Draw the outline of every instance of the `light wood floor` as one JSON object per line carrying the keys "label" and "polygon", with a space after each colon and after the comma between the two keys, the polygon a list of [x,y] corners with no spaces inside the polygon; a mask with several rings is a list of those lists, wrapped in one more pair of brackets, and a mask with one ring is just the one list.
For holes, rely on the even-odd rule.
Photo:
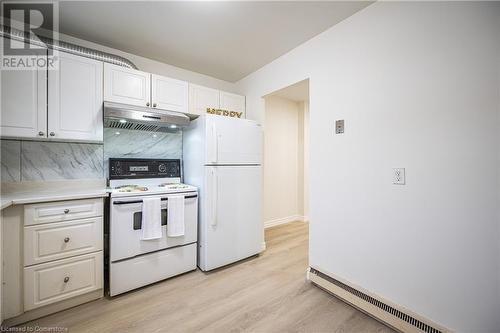
{"label": "light wood floor", "polygon": [[308,265],[308,224],[301,222],[295,222],[266,229],[267,250],[259,256],[208,274],[197,271],[177,277],[110,299],[101,299],[28,323],[27,326],[54,327],[67,327],[70,332],[210,332],[235,332],[239,331],[268,332],[394,332],[387,327],[309,283],[305,278]]}

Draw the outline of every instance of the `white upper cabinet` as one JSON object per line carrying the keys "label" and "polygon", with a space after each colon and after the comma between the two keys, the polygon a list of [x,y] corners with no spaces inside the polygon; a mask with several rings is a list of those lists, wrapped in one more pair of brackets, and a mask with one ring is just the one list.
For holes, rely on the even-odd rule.
{"label": "white upper cabinet", "polygon": [[235,94],[222,91],[220,93],[220,109],[242,113],[241,118],[245,118],[245,96]]}
{"label": "white upper cabinet", "polygon": [[32,70],[2,70],[1,77],[1,136],[5,137],[36,138],[42,138],[47,136],[47,90],[46,69],[34,69]]}
{"label": "white upper cabinet", "polygon": [[107,101],[127,104],[141,106],[150,106],[151,91],[150,88],[151,74],[133,69],[129,69],[121,66],[105,63],[104,66],[104,100]]}
{"label": "white upper cabinet", "polygon": [[151,74],[151,96],[152,106],[153,108],[186,113],[188,110],[188,83],[184,81],[174,79],[153,74]]}
{"label": "white upper cabinet", "polygon": [[103,141],[103,63],[99,61],[66,53],[59,52],[59,69],[48,71],[48,137],[60,140],[70,140]]}
{"label": "white upper cabinet", "polygon": [[189,113],[197,115],[205,114],[207,108],[219,108],[219,90],[209,88],[192,84],[189,84]]}
{"label": "white upper cabinet", "polygon": [[189,84],[189,109],[188,113],[198,115],[205,114],[208,108],[212,108],[238,112],[242,112],[241,118],[245,118],[245,96],[239,95],[197,85]]}

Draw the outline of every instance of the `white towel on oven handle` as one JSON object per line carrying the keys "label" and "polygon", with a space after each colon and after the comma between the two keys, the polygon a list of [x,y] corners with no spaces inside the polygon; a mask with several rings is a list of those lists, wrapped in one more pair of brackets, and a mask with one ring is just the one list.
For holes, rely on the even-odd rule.
{"label": "white towel on oven handle", "polygon": [[142,236],[141,240],[152,240],[161,238],[163,236],[162,232],[161,219],[161,199],[158,197],[154,198],[143,198],[142,209],[142,222],[141,220],[142,228]]}
{"label": "white towel on oven handle", "polygon": [[177,237],[184,236],[185,232],[184,213],[184,206],[185,208],[184,199],[185,201],[184,195],[174,195],[168,196],[167,209],[167,237]]}

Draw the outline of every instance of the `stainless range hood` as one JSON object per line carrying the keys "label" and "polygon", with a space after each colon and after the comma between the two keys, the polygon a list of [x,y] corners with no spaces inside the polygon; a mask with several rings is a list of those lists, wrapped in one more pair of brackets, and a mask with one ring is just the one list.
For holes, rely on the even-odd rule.
{"label": "stainless range hood", "polygon": [[108,102],[104,102],[104,127],[111,128],[163,132],[171,132],[177,130],[177,128],[186,126],[190,123],[190,118],[184,114],[176,112],[160,110],[144,107],[135,106],[124,104]]}

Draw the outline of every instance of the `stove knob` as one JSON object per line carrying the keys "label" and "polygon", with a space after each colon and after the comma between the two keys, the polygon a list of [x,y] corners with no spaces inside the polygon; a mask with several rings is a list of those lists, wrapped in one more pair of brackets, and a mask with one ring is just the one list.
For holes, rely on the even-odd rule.
{"label": "stove knob", "polygon": [[118,161],[116,161],[112,167],[112,171],[114,171],[114,173],[119,175],[120,173],[121,175],[121,163]]}
{"label": "stove knob", "polygon": [[165,164],[159,164],[158,168],[159,170],[159,172],[164,173],[167,171],[167,168]]}

